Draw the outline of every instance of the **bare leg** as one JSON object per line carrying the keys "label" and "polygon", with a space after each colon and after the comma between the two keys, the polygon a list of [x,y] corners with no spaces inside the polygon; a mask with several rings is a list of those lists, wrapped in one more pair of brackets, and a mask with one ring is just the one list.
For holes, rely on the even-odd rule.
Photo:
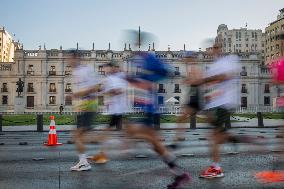
{"label": "bare leg", "polygon": [[167,149],[163,146],[160,140],[160,139],[154,130],[150,128],[143,127],[143,128],[139,126],[128,126],[127,128],[127,132],[130,136],[143,139],[152,144],[154,148],[154,149],[159,155],[163,155],[167,153]]}
{"label": "bare leg", "polygon": [[215,163],[219,163],[220,161],[220,153],[219,148],[221,143],[222,145],[227,139],[229,137],[227,133],[225,132],[221,132],[216,129],[215,129],[212,134],[211,139],[212,137],[212,148],[211,150],[212,158],[214,162]]}
{"label": "bare leg", "polygon": [[184,109],[184,113],[180,116],[177,118],[177,124],[178,122],[177,127],[178,125],[176,134],[175,139],[176,140],[178,140],[184,137],[183,136],[185,130],[185,126],[189,117],[196,113],[195,109],[191,108],[187,106]]}
{"label": "bare leg", "polygon": [[154,151],[155,151],[160,155],[163,160],[168,166],[171,170],[176,176],[180,176],[180,175],[184,174],[184,171],[178,167],[175,163],[175,156],[170,153],[162,143],[159,138],[159,137],[154,129],[141,126],[128,125],[127,128],[127,134],[131,135],[130,136],[143,139],[152,144]]}
{"label": "bare leg", "polygon": [[77,129],[74,133],[74,138],[77,151],[81,154],[83,154],[84,153],[86,149],[84,143],[84,139],[85,131],[84,133],[83,129]]}

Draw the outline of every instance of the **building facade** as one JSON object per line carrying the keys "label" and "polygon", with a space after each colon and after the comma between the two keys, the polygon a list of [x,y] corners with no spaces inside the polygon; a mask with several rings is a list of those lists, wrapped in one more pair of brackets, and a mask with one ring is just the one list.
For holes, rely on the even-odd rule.
{"label": "building facade", "polygon": [[4,27],[0,27],[0,62],[14,62],[14,53],[16,49],[20,48],[20,44],[19,42],[15,42],[10,34],[6,31]]}
{"label": "building facade", "polygon": [[[72,101],[72,92],[76,86],[73,86],[72,75],[72,70],[69,64],[71,56],[70,51],[65,50],[59,49],[54,49],[48,50],[44,49],[34,50],[28,50],[18,49],[15,53],[15,61],[8,63],[0,63],[0,84],[1,88],[0,97],[0,112],[14,112],[15,106],[15,100],[17,95],[16,88],[16,83],[20,77],[25,84],[23,95],[25,112],[40,112],[59,111],[59,107],[62,103],[67,111],[75,111],[74,107],[75,101]],[[240,74],[241,79],[237,86],[240,90],[240,103],[243,110],[254,111],[262,109],[268,111],[273,110],[273,100],[278,94],[277,86],[272,86],[270,81],[271,77],[269,72],[263,64],[262,54],[258,53],[237,53],[240,57],[242,70]],[[191,71],[192,66],[198,66],[202,71],[206,71],[214,59],[204,52],[197,52],[195,61],[189,62],[185,62],[183,58],[184,54],[184,50],[178,51],[156,51],[149,48],[149,51],[153,53],[159,58],[171,65],[174,70],[174,76],[157,84],[158,94],[157,101],[162,112],[176,112],[180,110],[181,105],[187,101],[189,88],[181,83],[185,76],[189,76]],[[79,50],[81,64],[91,64],[94,68],[95,74],[100,78],[105,78],[105,73],[103,67],[104,64],[109,63],[112,59],[117,61],[123,70],[127,72],[139,73],[139,67],[133,66],[131,58],[134,52],[129,48],[122,51],[102,50],[93,50]],[[131,109],[136,106],[133,102],[133,90],[129,90],[129,100],[127,103]],[[99,99],[102,111],[107,109],[104,98],[102,95]],[[173,97],[178,101],[173,103],[167,103],[167,100]]]}
{"label": "building facade", "polygon": [[223,53],[260,53],[264,54],[265,36],[261,29],[249,29],[245,28],[235,29],[229,30],[227,26],[228,25],[222,24],[218,26],[217,33],[216,42],[222,45],[222,49]]}
{"label": "building facade", "polygon": [[280,57],[283,57],[284,55],[284,7],[282,10],[281,8],[279,15],[278,15],[276,20],[269,24],[269,25],[265,30],[265,63],[268,64],[272,62],[274,60]]}

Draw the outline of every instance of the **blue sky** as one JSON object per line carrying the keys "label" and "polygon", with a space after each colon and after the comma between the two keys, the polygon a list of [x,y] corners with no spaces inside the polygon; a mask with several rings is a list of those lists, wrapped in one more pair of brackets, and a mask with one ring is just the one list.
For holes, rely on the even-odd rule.
{"label": "blue sky", "polygon": [[276,19],[279,9],[284,8],[284,0],[0,0],[0,26],[4,26],[12,34],[16,34],[15,38],[23,43],[25,49],[37,49],[39,45],[46,43],[47,49],[56,48],[62,45],[63,49],[74,48],[77,41],[82,49],[91,49],[94,41],[96,49],[107,49],[109,41],[113,50],[122,50],[124,46],[122,35],[122,31],[126,29],[138,29],[139,24],[142,30],[154,33],[158,38],[156,42],[157,50],[166,50],[169,44],[172,50],[178,50],[183,49],[184,42],[187,49],[196,50],[201,47],[205,39],[215,36],[218,25],[223,23],[228,25],[229,29],[244,27],[248,22],[248,28],[263,29],[272,21]]}

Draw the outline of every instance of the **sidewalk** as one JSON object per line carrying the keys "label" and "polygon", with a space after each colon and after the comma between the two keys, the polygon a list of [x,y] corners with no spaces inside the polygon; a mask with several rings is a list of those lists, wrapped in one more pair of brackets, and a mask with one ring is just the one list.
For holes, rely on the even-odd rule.
{"label": "sidewalk", "polygon": [[[235,117],[235,118],[231,120],[231,121],[239,119],[238,122],[231,122],[232,129],[233,128],[237,128],[254,127],[258,127],[258,120],[255,118],[251,119],[245,118],[241,118]],[[25,125],[21,126],[3,126],[2,130],[5,131],[36,131],[37,128],[36,125],[32,125],[26,126],[28,125]],[[284,125],[284,120],[280,120],[264,119],[263,121],[264,123],[264,127],[276,127]],[[68,131],[76,129],[76,125],[57,125],[56,127],[57,131]],[[178,126],[177,125],[176,123],[162,123],[160,127],[162,128],[160,129],[174,129]],[[211,128],[209,123],[197,123],[196,126],[198,128]],[[93,128],[97,129],[102,129],[106,127],[106,124],[101,124]],[[44,131],[49,131],[49,125],[45,125],[44,127]],[[190,124],[189,123],[185,126],[190,129]]]}

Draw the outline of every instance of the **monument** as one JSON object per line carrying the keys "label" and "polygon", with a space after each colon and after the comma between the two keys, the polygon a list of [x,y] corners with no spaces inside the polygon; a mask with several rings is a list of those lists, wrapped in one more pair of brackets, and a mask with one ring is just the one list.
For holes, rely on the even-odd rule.
{"label": "monument", "polygon": [[17,113],[24,113],[25,109],[25,103],[24,98],[22,94],[24,90],[24,83],[21,79],[20,77],[19,79],[16,83],[17,87],[16,92],[19,94],[15,97],[14,112]]}
{"label": "monument", "polygon": [[21,81],[21,78],[18,79],[20,80],[16,82],[17,87],[18,86],[16,90],[17,93],[18,91],[18,97],[20,97],[22,92],[23,92],[24,87],[24,83],[25,82]]}

